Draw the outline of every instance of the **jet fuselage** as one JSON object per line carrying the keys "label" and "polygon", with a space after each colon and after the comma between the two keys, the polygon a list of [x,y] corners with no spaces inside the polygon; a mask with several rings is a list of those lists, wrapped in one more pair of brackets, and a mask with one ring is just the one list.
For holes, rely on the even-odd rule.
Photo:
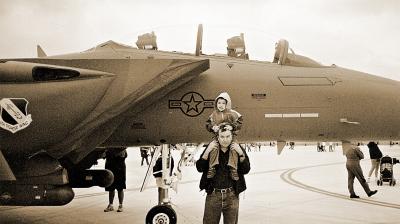
{"label": "jet fuselage", "polygon": [[[6,154],[22,150],[29,154],[48,148],[65,138],[100,102],[112,107],[130,88],[134,89],[146,82],[147,70],[131,69],[137,65],[130,61],[143,59],[151,64],[152,60],[165,59],[165,63],[172,59],[209,60],[210,68],[198,76],[149,105],[140,112],[127,117],[104,142],[98,142],[104,146],[131,146],[149,144],[192,142],[208,142],[213,136],[205,130],[205,122],[213,110],[214,100],[220,92],[228,92],[231,96],[233,108],[243,116],[243,126],[237,137],[239,141],[330,141],[353,140],[400,140],[400,83],[396,81],[335,66],[303,67],[286,66],[268,62],[246,60],[222,56],[195,55],[128,48],[111,48],[106,47],[75,54],[56,56],[40,59],[17,59],[21,61],[58,65],[104,72],[113,75],[78,80],[15,84],[9,83],[2,84],[1,98],[10,97],[26,98],[29,102],[29,112],[34,120],[31,127],[14,134],[6,133],[2,129],[2,149]],[[103,103],[105,91],[116,91],[115,96]],[[121,82],[121,88],[111,89],[112,83]],[[18,134],[25,139],[21,142],[13,142]],[[29,128],[35,128],[36,136],[29,132]]]}

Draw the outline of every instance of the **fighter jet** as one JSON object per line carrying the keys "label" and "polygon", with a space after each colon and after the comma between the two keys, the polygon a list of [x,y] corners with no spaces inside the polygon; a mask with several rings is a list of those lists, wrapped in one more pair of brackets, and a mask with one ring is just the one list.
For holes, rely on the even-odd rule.
{"label": "fighter jet", "polygon": [[213,109],[215,97],[222,92],[228,92],[232,99],[234,109],[242,114],[244,120],[242,129],[237,137],[240,142],[277,141],[279,153],[287,141],[337,141],[400,140],[400,82],[332,65],[325,66],[307,57],[295,54],[286,40],[279,40],[276,44],[272,62],[251,60],[246,50],[243,33],[227,40],[227,54],[206,55],[202,53],[202,28],[200,24],[197,35],[196,50],[194,54],[162,51],[158,49],[154,32],[139,36],[135,47],[109,41],[82,52],[48,57],[40,47],[38,58],[0,59],[0,205],[65,205],[74,198],[73,187],[107,186],[112,180],[112,174],[106,170],[94,171],[89,169],[107,148],[112,148],[146,145],[173,144],[187,142],[206,142],[211,140],[211,135],[204,129],[205,122]]}

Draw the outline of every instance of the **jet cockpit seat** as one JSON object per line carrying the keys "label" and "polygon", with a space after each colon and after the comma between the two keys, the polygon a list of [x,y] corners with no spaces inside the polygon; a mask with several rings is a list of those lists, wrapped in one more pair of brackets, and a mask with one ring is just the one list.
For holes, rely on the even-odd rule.
{"label": "jet cockpit seat", "polygon": [[[273,60],[273,63],[276,63],[280,65],[284,65],[302,67],[324,67],[321,64],[307,57],[300,55],[296,55],[293,50],[289,47],[289,45],[288,41],[284,39],[280,39],[275,45],[275,52]],[[291,53],[288,52],[289,48],[291,52]]]}
{"label": "jet cockpit seat", "polygon": [[157,38],[154,32],[150,33],[146,33],[138,36],[138,41],[137,39],[136,44],[139,49],[152,50],[156,50],[158,49],[156,40]]}
{"label": "jet cockpit seat", "polygon": [[228,56],[233,57],[240,58],[248,60],[249,59],[249,55],[245,52],[246,47],[245,49],[244,34],[242,33],[241,32],[240,36],[235,36],[227,40],[227,46],[228,44],[227,51]]}
{"label": "jet cockpit seat", "polygon": [[289,45],[288,41],[284,39],[280,39],[275,45],[275,52],[273,60],[273,63],[276,63],[280,65],[284,65],[286,61],[288,53]]}

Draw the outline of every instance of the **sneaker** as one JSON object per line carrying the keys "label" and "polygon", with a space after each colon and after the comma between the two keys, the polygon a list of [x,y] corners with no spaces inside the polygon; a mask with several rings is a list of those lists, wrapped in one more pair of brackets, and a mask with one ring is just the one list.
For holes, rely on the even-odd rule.
{"label": "sneaker", "polygon": [[121,205],[119,205],[117,212],[123,212],[123,206]]}
{"label": "sneaker", "polygon": [[354,194],[355,195],[350,195],[350,198],[361,198],[359,196]]}
{"label": "sneaker", "polygon": [[237,169],[231,168],[230,170],[231,178],[236,181],[240,179],[239,178],[238,174]]}
{"label": "sneaker", "polygon": [[207,173],[207,178],[212,178],[216,175],[216,171],[215,167],[211,167],[211,169],[210,167]]}
{"label": "sneaker", "polygon": [[109,204],[105,210],[104,208],[104,212],[109,212],[114,210],[113,205]]}
{"label": "sneaker", "polygon": [[373,190],[375,191],[371,191],[367,194],[368,196],[369,197],[370,197],[378,192],[376,191],[378,190]]}

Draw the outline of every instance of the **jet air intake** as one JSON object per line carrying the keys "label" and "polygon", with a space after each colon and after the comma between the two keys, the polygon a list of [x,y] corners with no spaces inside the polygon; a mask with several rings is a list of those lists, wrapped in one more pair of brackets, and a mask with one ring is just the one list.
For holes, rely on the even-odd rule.
{"label": "jet air intake", "polygon": [[50,66],[42,64],[24,62],[8,61],[4,63],[0,63],[0,82],[23,82],[44,81],[65,79],[69,79],[77,77],[81,74],[79,71],[72,69],[65,68],[57,66]]}

